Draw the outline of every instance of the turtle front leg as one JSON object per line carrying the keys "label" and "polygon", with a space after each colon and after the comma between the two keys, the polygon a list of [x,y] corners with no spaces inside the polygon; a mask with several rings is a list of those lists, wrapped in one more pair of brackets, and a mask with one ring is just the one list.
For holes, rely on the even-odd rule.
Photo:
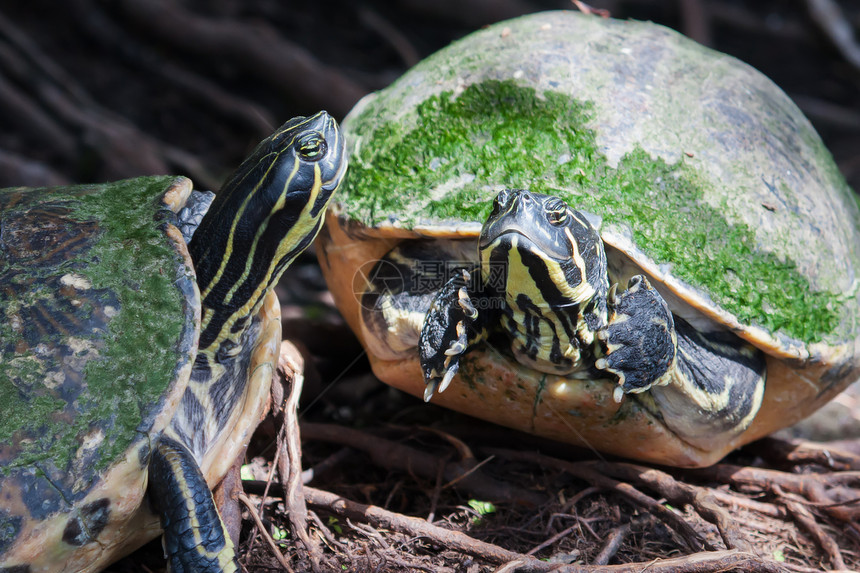
{"label": "turtle front leg", "polygon": [[164,435],[155,446],[149,465],[149,496],[155,510],[159,514],[164,531],[163,545],[171,573],[229,573],[238,572],[239,568],[232,542],[225,534],[225,529],[215,505],[212,494],[192,453],[180,442]]}
{"label": "turtle front leg", "polygon": [[618,403],[625,393],[638,393],[648,390],[654,385],[668,384],[667,373],[676,366],[677,341],[672,314],[663,298],[641,274],[632,278],[626,291],[616,296],[614,286],[610,291],[608,299],[609,318],[607,327],[596,334],[603,356],[596,360],[595,367],[599,370],[610,373],[619,379],[613,396]]}
{"label": "turtle front leg", "polygon": [[611,292],[608,300],[609,316],[608,326],[597,334],[599,345],[605,355],[595,360],[595,367],[619,378],[614,397],[619,403],[625,393],[636,393],[639,404],[659,419],[679,438],[700,449],[719,449],[751,424],[761,405],[766,379],[766,360],[762,352],[727,332],[698,332],[681,318],[674,319],[665,301],[643,276],[632,278],[628,290],[616,296]]}
{"label": "turtle front leg", "polygon": [[486,337],[486,313],[477,310],[468,292],[468,287],[471,277],[469,271],[461,270],[452,277],[438,292],[432,302],[423,324],[418,343],[420,361],[426,386],[424,396],[425,402],[430,400],[436,391],[441,392],[445,390],[458,371],[460,359],[472,345]]}

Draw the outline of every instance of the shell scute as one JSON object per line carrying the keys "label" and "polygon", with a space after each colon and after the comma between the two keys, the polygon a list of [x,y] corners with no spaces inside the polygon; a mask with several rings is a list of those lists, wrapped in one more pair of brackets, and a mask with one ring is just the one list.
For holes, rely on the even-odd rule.
{"label": "shell scute", "polygon": [[[105,184],[57,188],[0,190],[0,489],[4,494],[0,519],[0,553],[17,546],[15,540],[54,531],[70,547],[94,541],[111,520],[112,498],[96,495],[110,469],[131,467],[143,477],[136,448],[167,422],[178,399],[167,397],[183,391],[195,352],[199,302],[187,250],[169,230],[175,217],[165,198],[179,180],[172,177],[150,177]],[[143,496],[142,485],[128,481],[126,490],[114,492],[128,501]]]}

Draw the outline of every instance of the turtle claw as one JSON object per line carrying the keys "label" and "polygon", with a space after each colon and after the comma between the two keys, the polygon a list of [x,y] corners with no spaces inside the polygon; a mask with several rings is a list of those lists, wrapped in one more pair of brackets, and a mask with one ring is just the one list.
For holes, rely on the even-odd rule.
{"label": "turtle claw", "polygon": [[457,335],[457,339],[452,341],[449,346],[443,353],[447,356],[455,356],[462,355],[466,350],[468,346],[468,339],[466,333],[466,328],[463,321],[459,321],[455,328]]}
{"label": "turtle claw", "polygon": [[440,382],[436,379],[427,382],[425,388],[423,399],[425,403],[429,402],[432,398],[438,387],[439,383]]}
{"label": "turtle claw", "polygon": [[468,348],[468,341],[465,325],[463,321],[459,321],[455,328],[458,338],[452,341],[447,349],[443,353],[444,357],[444,375],[439,379],[438,373],[434,368],[430,380],[427,384],[424,395],[425,402],[429,400],[435,392],[443,392],[450,384],[459,369],[459,358],[465,353]]}
{"label": "turtle claw", "polygon": [[[467,291],[465,287],[461,287],[458,291],[458,304],[468,318],[472,320],[476,319],[478,315],[478,311],[472,303]],[[463,277],[466,281],[470,280],[470,276],[467,271],[463,271]]]}
{"label": "turtle claw", "polygon": [[438,392],[442,392],[447,389],[457,372],[459,368],[459,362],[454,362],[446,372],[440,384],[439,385]]}
{"label": "turtle claw", "polygon": [[425,402],[429,402],[435,393],[441,393],[445,391],[450,384],[459,369],[459,362],[452,362],[441,378],[441,380],[434,370],[434,376],[426,382],[423,398]]}
{"label": "turtle claw", "polygon": [[480,314],[472,302],[468,290],[468,282],[471,276],[468,271],[462,270],[451,278],[436,295],[425,318],[419,338],[419,357],[426,384],[424,396],[428,401],[436,391],[442,392],[448,387],[458,371],[460,359],[477,339],[476,322]]}
{"label": "turtle claw", "polygon": [[611,306],[615,306],[617,299],[617,293],[618,283],[614,283],[610,288],[607,294],[607,303]]}

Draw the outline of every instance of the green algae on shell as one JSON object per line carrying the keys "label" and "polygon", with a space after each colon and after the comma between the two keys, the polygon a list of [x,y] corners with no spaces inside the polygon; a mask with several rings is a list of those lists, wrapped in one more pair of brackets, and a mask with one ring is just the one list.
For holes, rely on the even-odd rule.
{"label": "green algae on shell", "polygon": [[161,199],[176,181],[175,177],[147,177],[100,185],[85,185],[56,189],[0,190],[0,217],[8,229],[13,229],[19,234],[5,239],[0,260],[0,389],[0,478],[11,473],[38,474],[46,478],[67,502],[85,495],[87,483],[147,434],[182,366],[187,365],[194,350],[196,301],[192,275],[164,228],[174,218]]}
{"label": "green algae on shell", "polygon": [[[536,17],[517,20],[512,32],[502,25],[482,30],[428,58],[387,89],[363,100],[344,122],[351,153],[351,169],[340,198],[339,212],[368,226],[427,229],[446,226],[465,228],[476,234],[494,196],[503,187],[521,187],[559,195],[574,207],[602,217],[604,233],[627,236],[649,259],[744,324],[805,344],[839,342],[854,338],[860,318],[857,270],[860,266],[860,215],[855,198],[813,128],[786,96],[766,78],[740,61],[697,45],[664,28],[646,23],[601,21],[572,13],[552,19]],[[563,51],[545,48],[572,36]]]}

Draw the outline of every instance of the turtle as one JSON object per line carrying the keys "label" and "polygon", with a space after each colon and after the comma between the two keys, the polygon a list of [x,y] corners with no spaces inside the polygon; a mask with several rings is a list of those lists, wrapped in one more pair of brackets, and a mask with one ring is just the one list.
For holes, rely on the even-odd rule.
{"label": "turtle", "polygon": [[243,452],[264,411],[280,345],[280,311],[273,287],[293,260],[309,246],[323,223],[323,215],[347,168],[345,145],[337,122],[325,112],[289,120],[253,150],[217,193],[193,191],[190,179],[180,176],[149,176],[101,184],[0,190],[0,566],[0,572],[97,571],[160,534],[171,571],[239,571],[235,551],[210,492]]}
{"label": "turtle", "polygon": [[442,406],[519,430],[612,455],[665,465],[696,467],[714,464],[735,448],[803,419],[860,376],[860,211],[858,201],[813,126],[781,89],[754,68],[654,23],[600,18],[571,11],[547,11],[501,22],[468,35],[423,60],[388,87],[361,99],[343,121],[351,171],[318,239],[318,258],[337,306],[367,352],[375,375],[382,381]]}

